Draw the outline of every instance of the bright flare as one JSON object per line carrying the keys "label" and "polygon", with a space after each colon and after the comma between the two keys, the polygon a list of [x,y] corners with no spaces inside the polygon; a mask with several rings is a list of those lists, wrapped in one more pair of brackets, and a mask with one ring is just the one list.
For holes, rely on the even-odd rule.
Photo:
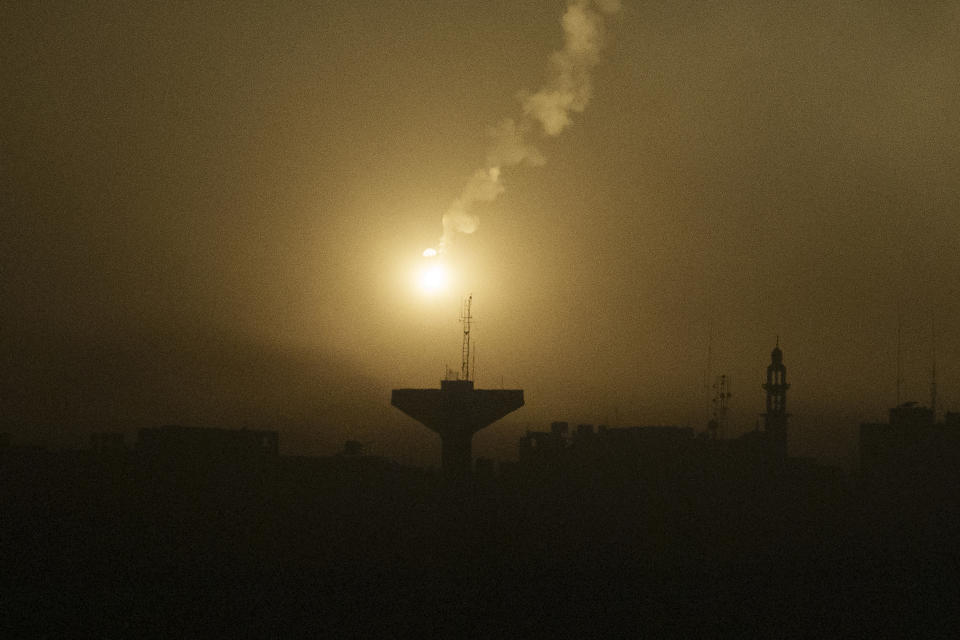
{"label": "bright flare", "polygon": [[427,248],[427,249],[423,251],[423,257],[434,257],[437,255],[437,251],[435,249],[431,248]]}
{"label": "bright flare", "polygon": [[448,282],[448,275],[442,264],[437,263],[430,266],[421,271],[419,281],[419,285],[422,291],[428,294],[432,294],[440,292],[445,289]]}

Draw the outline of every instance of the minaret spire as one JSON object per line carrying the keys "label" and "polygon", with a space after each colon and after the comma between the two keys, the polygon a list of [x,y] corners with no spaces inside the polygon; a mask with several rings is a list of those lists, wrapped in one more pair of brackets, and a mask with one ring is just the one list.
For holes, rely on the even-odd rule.
{"label": "minaret spire", "polygon": [[763,415],[764,419],[764,430],[770,453],[778,457],[785,458],[787,454],[787,420],[789,416],[786,403],[787,391],[791,386],[787,383],[786,368],[783,362],[783,353],[779,346],[779,336],[777,336],[776,345],[771,354],[771,362],[767,369],[766,382],[761,386],[766,392],[766,411]]}

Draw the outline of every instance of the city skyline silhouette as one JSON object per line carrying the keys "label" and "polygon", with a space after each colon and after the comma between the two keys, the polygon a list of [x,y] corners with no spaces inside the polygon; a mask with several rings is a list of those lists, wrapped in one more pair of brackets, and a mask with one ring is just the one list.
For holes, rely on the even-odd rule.
{"label": "city skyline silhouette", "polygon": [[958,548],[957,414],[960,410],[960,171],[958,3],[662,3],[633,0],[350,2],[345,0],[176,4],[133,1],[106,4],[16,3],[0,22],[0,400],[0,483],[4,621],[21,636],[232,635],[318,635],[363,628],[363,635],[541,635],[565,631],[601,635],[935,635],[955,606]]}

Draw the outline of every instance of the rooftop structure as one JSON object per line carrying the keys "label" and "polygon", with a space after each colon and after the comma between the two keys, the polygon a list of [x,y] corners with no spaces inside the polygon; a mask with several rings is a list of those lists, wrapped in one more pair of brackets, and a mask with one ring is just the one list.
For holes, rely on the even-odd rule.
{"label": "rooftop structure", "polygon": [[859,447],[861,470],[868,476],[879,474],[894,476],[940,473],[947,473],[955,477],[960,466],[960,414],[946,412],[943,422],[936,422],[933,410],[913,402],[906,402],[889,410],[889,423],[866,423],[860,425]]}
{"label": "rooftop structure", "polygon": [[161,463],[170,463],[180,466],[202,466],[223,464],[240,465],[275,459],[279,456],[279,435],[277,431],[263,430],[208,428],[167,425],[157,428],[143,428],[139,430],[136,450],[147,459]]}

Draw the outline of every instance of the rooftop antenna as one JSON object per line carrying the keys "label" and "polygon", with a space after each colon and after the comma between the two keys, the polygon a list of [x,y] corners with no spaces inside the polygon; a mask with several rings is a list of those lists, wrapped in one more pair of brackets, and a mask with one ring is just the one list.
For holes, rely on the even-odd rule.
{"label": "rooftop antenna", "polygon": [[898,408],[901,404],[902,368],[902,311],[898,302],[897,346],[897,364],[896,387],[896,405]]}
{"label": "rooftop antenna", "polygon": [[706,367],[703,380],[703,388],[712,412],[713,406],[713,399],[710,392],[711,391],[709,381],[712,374],[712,347],[714,328],[713,318],[712,317],[708,327],[708,337],[707,352]]}
{"label": "rooftop antenna", "polygon": [[714,395],[711,402],[712,406],[712,419],[708,422],[708,427],[713,438],[717,439],[721,437],[726,421],[728,409],[728,401],[732,396],[730,389],[730,381],[727,375],[724,374],[717,376],[713,385]]}
{"label": "rooftop antenna", "polygon": [[931,409],[934,421],[936,423],[937,411],[937,393],[936,342],[935,319],[931,319],[932,360],[931,381],[930,393],[931,399]]}
{"label": "rooftop antenna", "polygon": [[464,300],[460,320],[463,325],[462,360],[461,363],[461,380],[470,380],[470,339],[471,323],[472,319],[471,312],[472,294],[469,294]]}

